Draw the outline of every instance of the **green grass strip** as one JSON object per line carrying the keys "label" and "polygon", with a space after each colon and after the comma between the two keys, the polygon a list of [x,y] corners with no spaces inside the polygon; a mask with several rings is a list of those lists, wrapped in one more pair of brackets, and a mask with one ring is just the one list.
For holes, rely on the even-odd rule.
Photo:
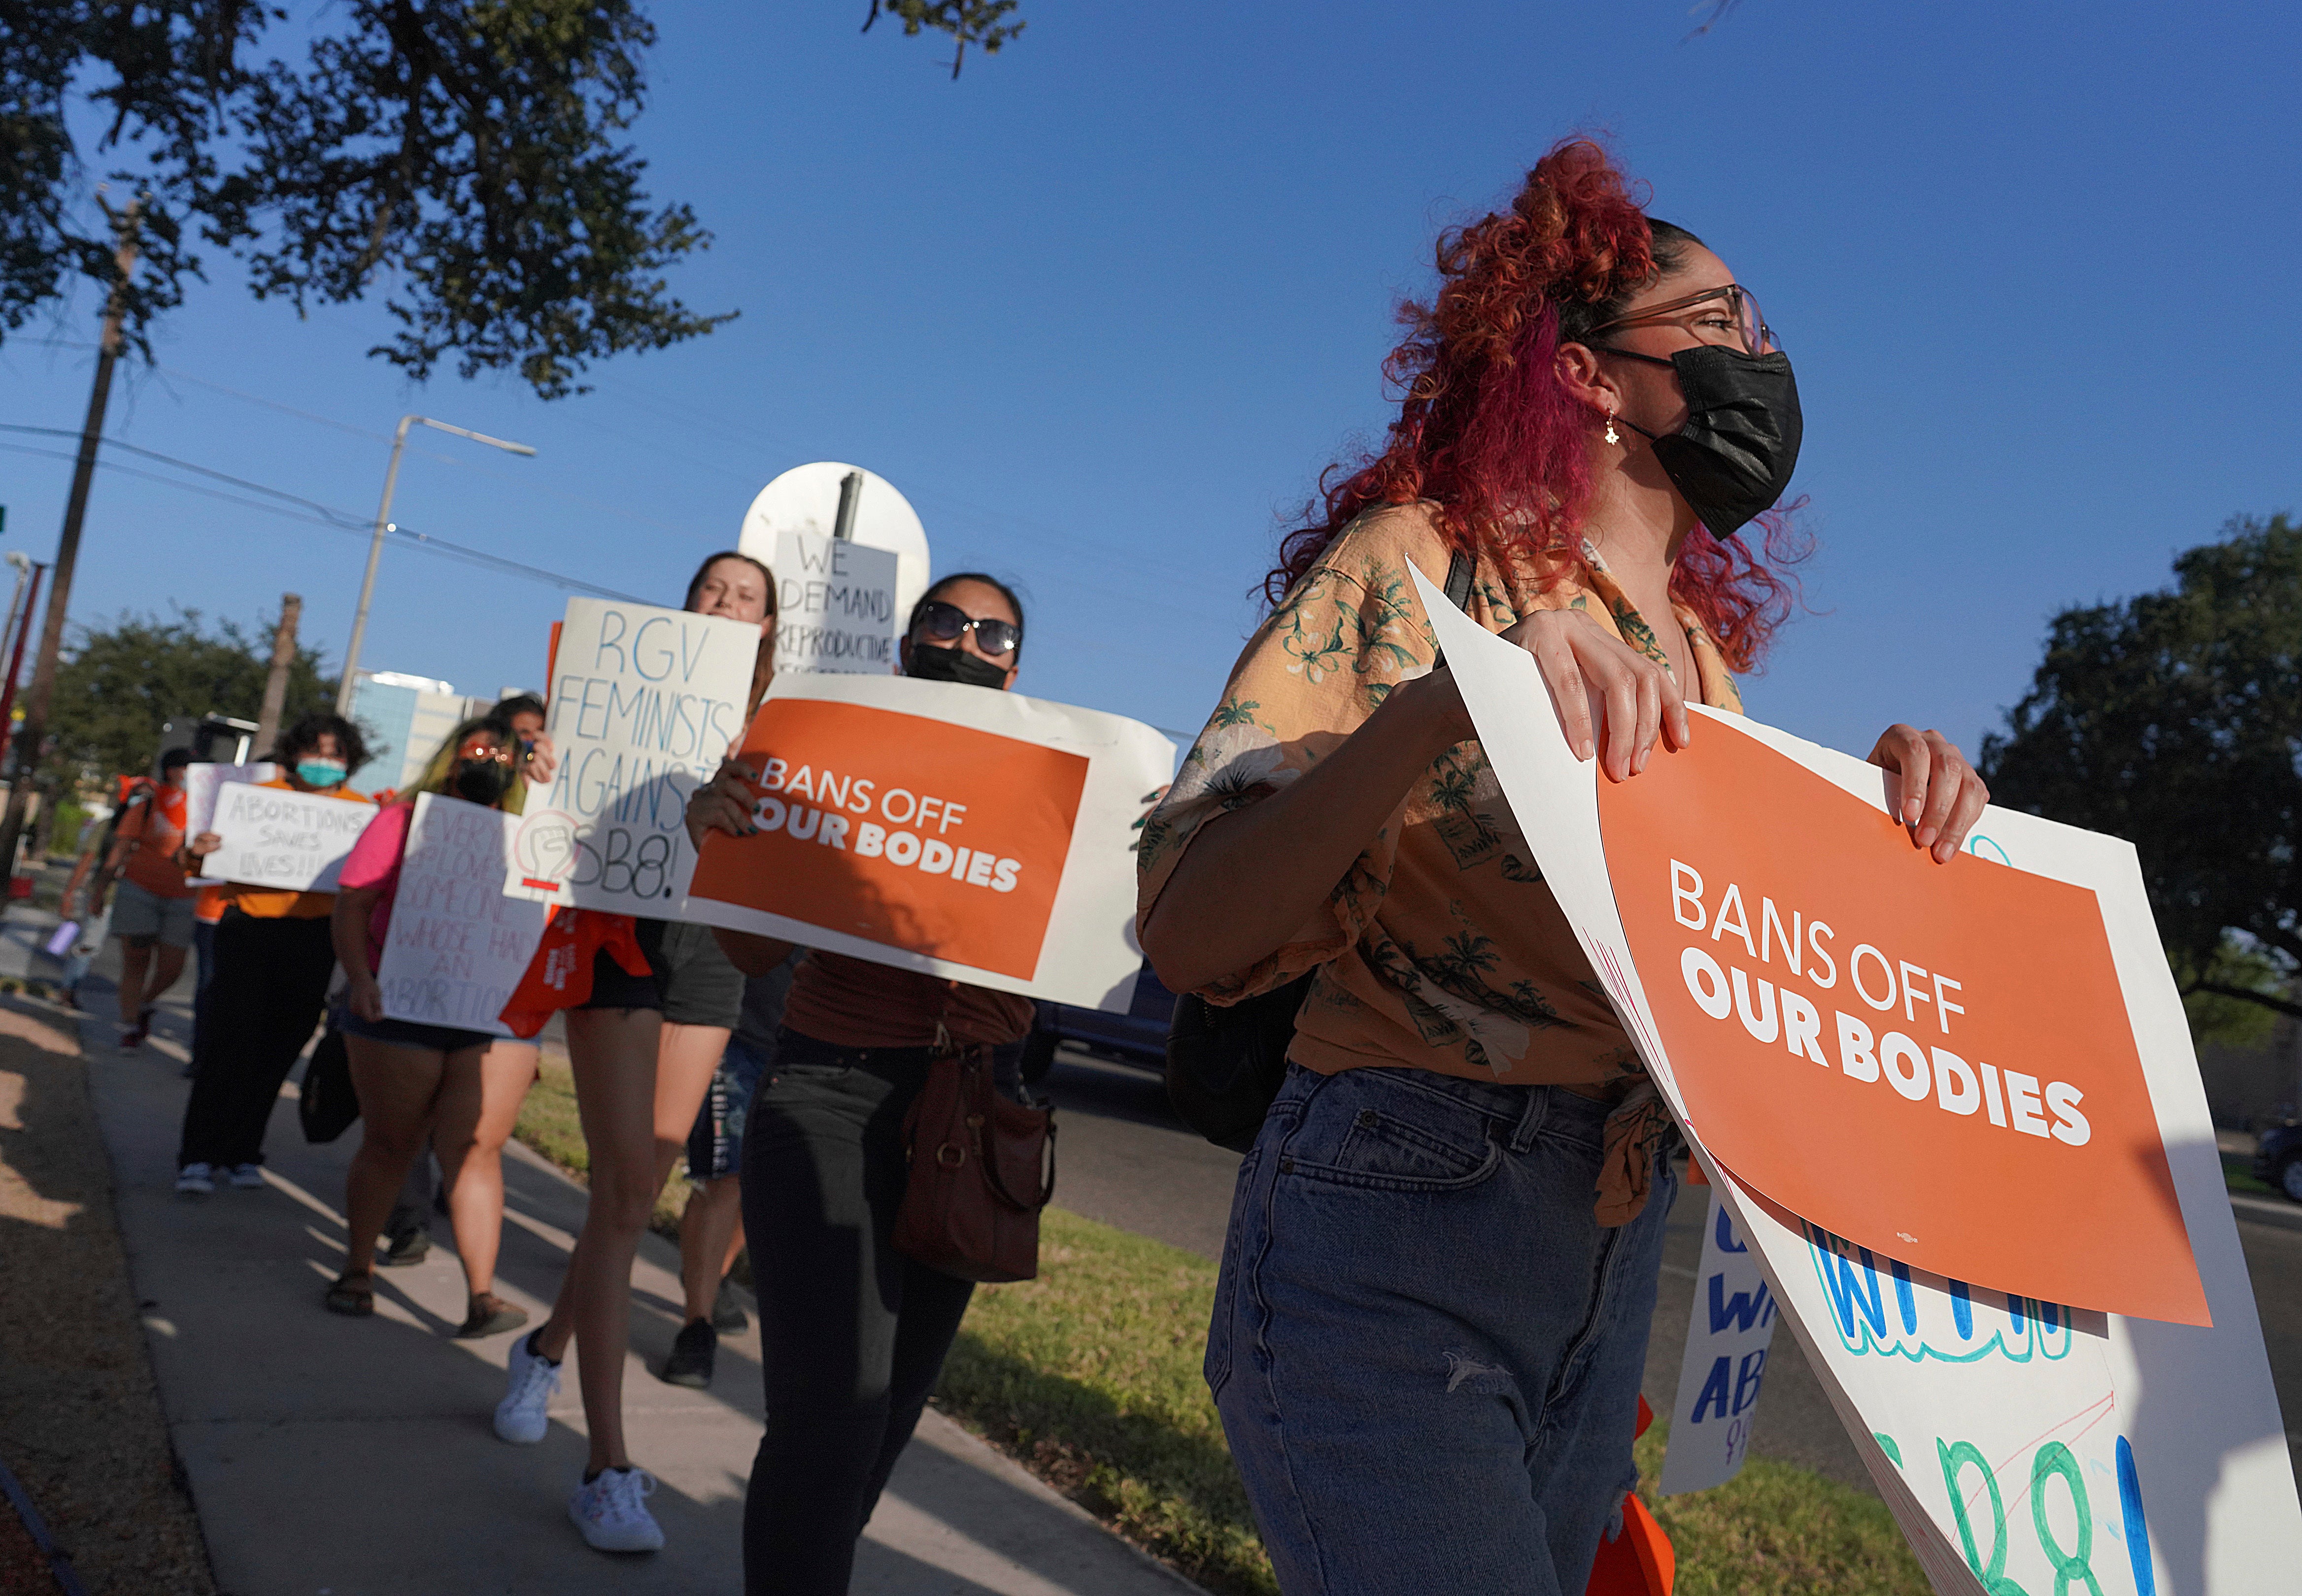
{"label": "green grass strip", "polygon": [[[1217,1269],[1202,1257],[1053,1208],[1045,1213],[1039,1279],[979,1289],[938,1390],[938,1404],[1189,1577],[1226,1596],[1269,1596],[1277,1590],[1199,1370]],[[1657,1500],[1652,1492],[1663,1450],[1659,1423],[1637,1447],[1642,1493],[1674,1541],[1678,1557],[1677,1596],[1789,1596],[1826,1590],[1852,1596],[1927,1596],[1928,1586],[1884,1505],[1874,1497],[1790,1464],[1753,1458],[1735,1481],[1711,1491]]]}

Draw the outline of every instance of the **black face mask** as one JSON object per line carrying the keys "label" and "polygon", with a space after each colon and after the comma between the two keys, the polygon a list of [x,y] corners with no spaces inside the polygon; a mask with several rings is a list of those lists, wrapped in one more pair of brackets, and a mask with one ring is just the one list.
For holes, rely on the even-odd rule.
{"label": "black face mask", "polygon": [[1007,685],[1008,670],[957,647],[945,648],[914,642],[908,644],[905,674],[915,678],[949,682],[997,690]]}
{"label": "black face mask", "polygon": [[1675,368],[1690,412],[1685,424],[1671,434],[1657,435],[1621,415],[1614,417],[1651,441],[1656,459],[1706,528],[1717,538],[1727,538],[1780,500],[1790,483],[1802,442],[1802,417],[1789,358],[1779,351],[1754,357],[1736,349],[1706,344],[1677,351],[1668,359],[1615,348],[1603,352]]}
{"label": "black face mask", "polygon": [[449,785],[455,796],[476,804],[491,807],[500,801],[509,788],[513,777],[508,764],[490,759],[482,762],[462,762],[456,765]]}

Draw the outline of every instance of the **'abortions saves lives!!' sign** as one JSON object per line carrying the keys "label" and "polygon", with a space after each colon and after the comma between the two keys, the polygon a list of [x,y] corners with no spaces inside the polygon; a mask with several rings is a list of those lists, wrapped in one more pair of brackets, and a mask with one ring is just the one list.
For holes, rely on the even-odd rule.
{"label": "'abortions saves lives!!' sign", "polygon": [[206,879],[295,891],[332,892],[344,861],[357,839],[379,811],[371,802],[228,782],[220,788],[210,828],[220,837],[220,846],[205,859],[202,874]]}
{"label": "'abortions saves lives!!' sign", "polygon": [[753,836],[708,836],[682,918],[753,932],[974,984],[1078,1005],[1124,1010],[1142,958],[1133,940],[1133,823],[1172,768],[1172,744],[1151,728],[1124,718],[982,688],[899,677],[778,676],[744,742],[742,756],[760,776]]}
{"label": "'abortions saves lives!!' sign", "polygon": [[277,779],[278,767],[268,760],[241,764],[195,762],[185,768],[186,813],[185,832],[190,837],[212,830],[218,797],[223,785],[230,784],[259,785]]}
{"label": "'abortions saves lives!!' sign", "polygon": [[668,920],[694,864],[683,819],[688,795],[712,775],[740,734],[760,638],[757,625],[643,605],[579,598],[570,600],[555,652],[547,730],[559,755],[552,785],[529,793],[502,881],[510,896]]}
{"label": "'abortions saves lives!!' sign", "polygon": [[533,956],[550,911],[547,903],[508,896],[502,891],[503,866],[509,854],[519,817],[428,792],[416,798],[378,976],[386,1018],[509,1036],[500,1017]]}
{"label": "'abortions saves lives!!' sign", "polygon": [[[1874,768],[1743,718],[1698,711],[1693,758],[1663,752],[1617,794],[1567,748],[1533,659],[1464,617],[1418,572],[1424,613],[1460,685],[1500,787],[1612,1004],[1762,1269],[1775,1299],[1937,1592],[2264,1595],[2288,1591],[2302,1551],[2302,1509],[2189,1037],[2130,844],[2016,812],[1987,809],[1969,854],[1936,869],[1949,905],[1912,897],[1913,847],[1890,821],[1894,781]],[[1968,962],[1933,916],[1973,903],[2003,907],[1991,887],[2010,876],[2078,892],[2046,922],[2051,946],[1984,941],[1989,962]],[[2027,1043],[1995,995],[2071,974],[2068,944],[2106,952],[2115,985],[2096,997],[2121,1044],[2042,990],[2039,1010],[2076,1026],[2061,1045]],[[1853,1235],[1768,1191],[1800,1189],[1781,1165],[1785,1141],[1836,1171],[1833,1190],[1806,1193],[1869,1232]],[[1620,826],[1617,801],[1678,760],[1704,779],[1658,784],[1676,797],[1642,842]],[[1818,1064],[1798,1008],[1785,1042],[1782,973],[1794,916],[1806,962],[1789,987],[1817,1012]],[[2073,1306],[2028,1281],[2057,1279],[2170,1315],[2152,1319]],[[1811,850],[1826,880],[1742,855],[1729,832],[1763,834],[1766,846]],[[1702,931],[1672,893],[1674,860],[1701,874]],[[1774,1135],[1719,1098],[1738,1093],[1778,1113],[1793,1135]],[[1742,946],[1742,919],[1762,951],[1769,896],[1782,924],[1770,962]],[[1866,836],[1827,811],[1819,800],[1858,803],[1880,823]],[[1688,946],[1720,966],[1729,1002],[1723,1019],[1708,971]],[[2145,1118],[2134,1119],[2127,1061],[2138,1062]],[[2170,1208],[2188,1243],[2179,1255],[2155,1201]],[[1995,1067],[2003,1126],[1994,1117],[1982,1063]],[[1941,1031],[1935,973],[1955,1006]],[[1840,1042],[1838,1012],[1871,1033]],[[1775,988],[1775,1037],[1768,1029],[1762,979]],[[1931,1158],[1905,1157],[1905,1138],[1935,1147]],[[1974,1216],[1987,1209],[1998,1235],[1978,1236]],[[2062,1186],[2095,1201],[2066,1206]],[[2025,1149],[2003,1157],[1993,1136]]]}

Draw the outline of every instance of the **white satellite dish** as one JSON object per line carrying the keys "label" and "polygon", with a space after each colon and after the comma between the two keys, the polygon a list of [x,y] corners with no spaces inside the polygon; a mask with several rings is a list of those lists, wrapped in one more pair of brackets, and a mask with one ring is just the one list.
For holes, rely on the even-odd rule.
{"label": "white satellite dish", "polygon": [[745,513],[738,542],[739,550],[773,567],[778,533],[790,529],[828,538],[839,532],[842,504],[850,477],[861,478],[853,492],[851,536],[856,543],[893,552],[897,558],[895,626],[899,629],[929,584],[931,573],[928,542],[919,516],[899,491],[878,475],[841,462],[821,461],[794,467],[777,476],[758,494]]}

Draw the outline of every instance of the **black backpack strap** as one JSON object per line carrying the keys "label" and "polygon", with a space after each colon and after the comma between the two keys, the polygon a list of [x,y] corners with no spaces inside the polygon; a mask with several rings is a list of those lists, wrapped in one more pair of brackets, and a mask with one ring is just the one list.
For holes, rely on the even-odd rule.
{"label": "black backpack strap", "polygon": [[[1474,578],[1475,560],[1469,555],[1457,550],[1452,553],[1443,591],[1449,601],[1466,614]],[[1432,669],[1443,668],[1446,663],[1442,649],[1434,657]]]}

